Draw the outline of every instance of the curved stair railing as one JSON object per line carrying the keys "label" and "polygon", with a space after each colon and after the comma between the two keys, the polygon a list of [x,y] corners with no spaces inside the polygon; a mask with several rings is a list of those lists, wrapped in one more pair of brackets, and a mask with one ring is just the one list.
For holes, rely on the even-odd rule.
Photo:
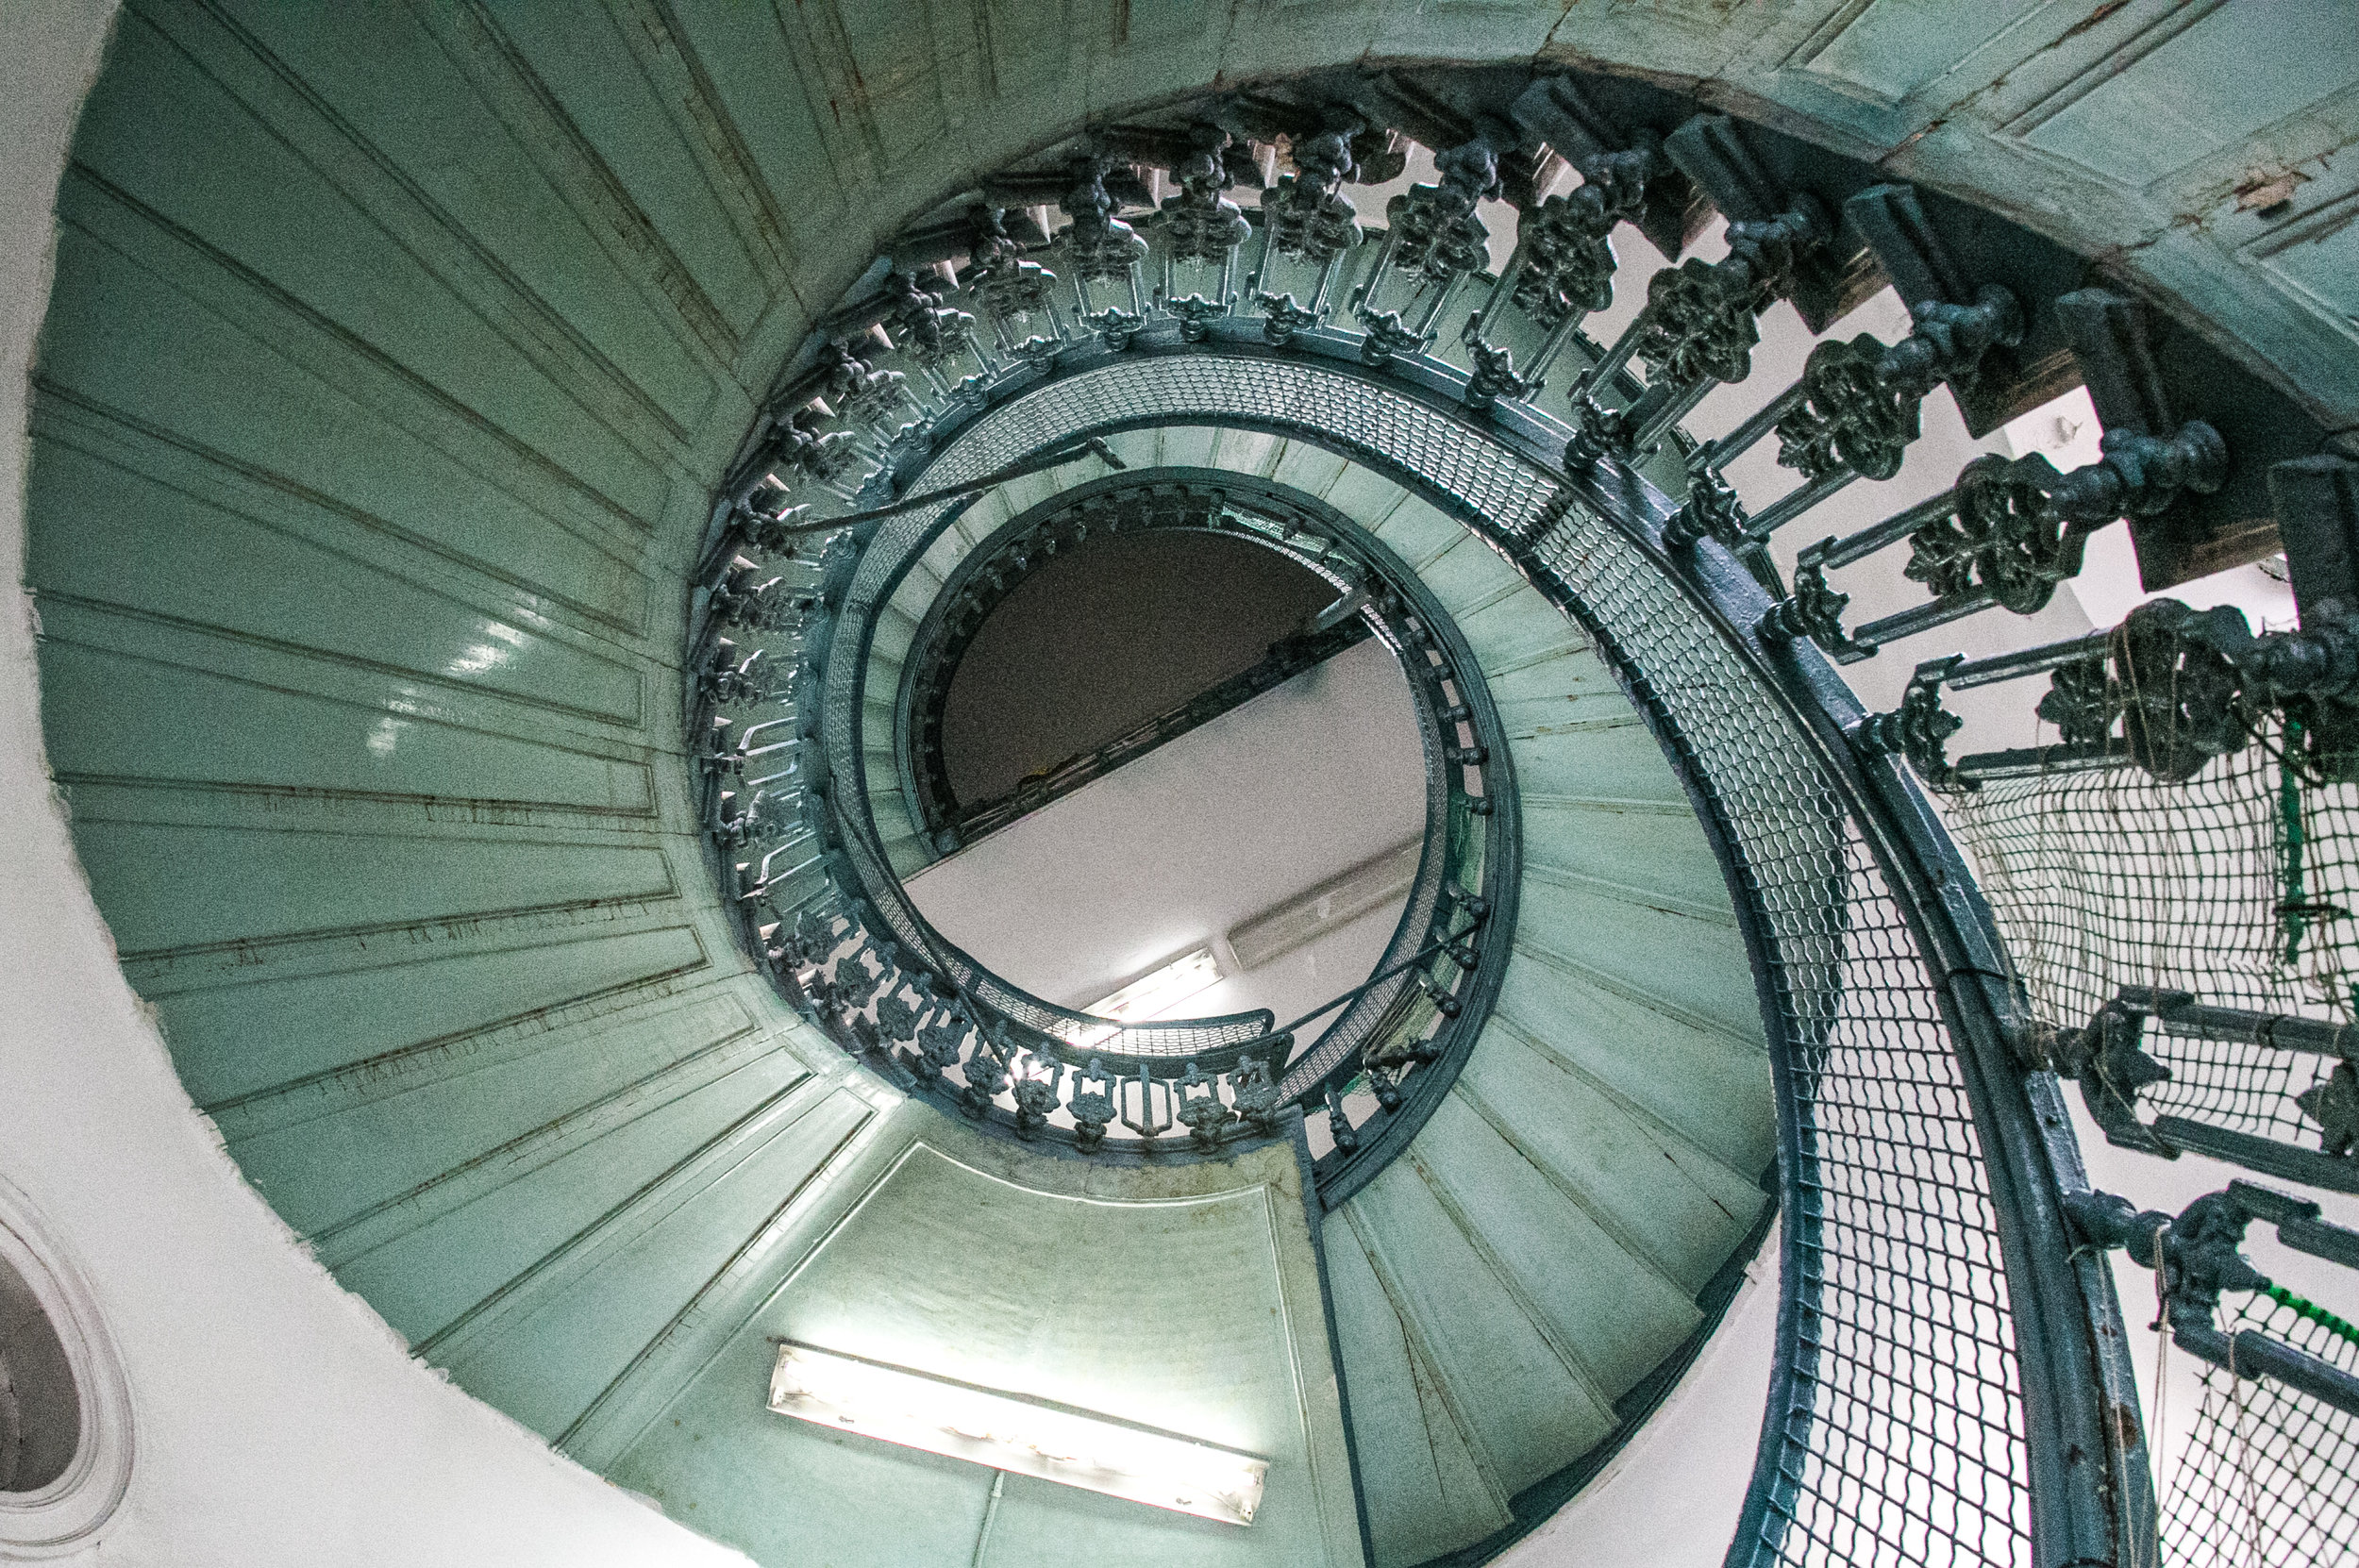
{"label": "curved stair railing", "polygon": [[[1375,73],[1188,105],[1047,153],[922,221],[815,338],[749,442],[714,513],[726,555],[914,494],[963,495],[1008,467],[1125,429],[1193,422],[1277,431],[1367,464],[1458,515],[1587,629],[1653,727],[1716,839],[1760,978],[1778,1085],[1783,1259],[1780,1351],[1755,1482],[1730,1561],[2146,1563],[2219,1482],[2200,1455],[2159,1518],[2121,1319],[2100,1247],[2163,1234],[2091,1195],[2058,1089],[2075,1077],[2106,1135],[2152,1155],[2200,1149],[2282,1179],[2350,1191],[2359,1124],[2342,857],[2359,733],[2359,470],[2291,400],[2043,240],[1844,158],[1633,83],[1531,73],[1520,85]],[[2127,518],[2148,579],[2169,584],[2285,544],[2300,627],[2255,634],[2238,614],[2155,601],[2092,637],[1920,665],[1896,712],[1867,713],[1839,674],[1905,636],[2047,607],[2100,528]],[[1944,492],[1799,551],[1789,584],[1769,544],[1840,491],[1897,474],[1931,395],[1946,392],[1978,437],[2082,383],[2106,429],[2100,460],[2067,474],[2038,459],[1977,458]],[[1713,389],[1748,376],[1762,312],[1783,301],[1818,333],[1889,282],[1912,311],[1906,338],[1823,337],[1795,380],[1717,441],[1695,442],[1680,424]],[[2241,1387],[2253,1373],[2281,1399],[2347,1410],[2333,1357],[2208,1326],[2219,1292],[2193,1291],[2183,1330]],[[2041,676],[2057,744],[1950,759],[1943,692]],[[1715,207],[1729,220],[1725,258],[1666,266],[1613,343],[1581,329],[1613,296],[1615,227],[1631,224],[1676,260]],[[1831,574],[1894,567],[1924,602],[1857,625]],[[1397,194],[1369,230],[1342,188],[1397,179],[1409,142],[1436,150],[1434,178]],[[1749,511],[1729,471],[1773,434],[1788,489]],[[2259,926],[2239,964],[2200,951],[2206,920]],[[2191,823],[2222,863],[2163,876]],[[2313,1225],[2282,1195],[2235,1211]],[[862,546],[925,524],[914,511],[879,522]],[[1490,267],[1497,221],[1514,224],[1503,266]],[[2152,842],[2107,832],[2121,822],[2161,825]]]}
{"label": "curved stair railing", "polygon": [[[960,508],[909,514],[864,542],[757,580],[743,540],[723,553],[706,615],[707,662],[693,705],[699,735],[735,733],[737,704],[788,703],[796,742],[746,744],[780,720],[757,723],[736,747],[713,743],[707,805],[715,848],[730,858],[746,938],[794,999],[899,1086],[942,1095],[968,1112],[1096,1156],[1213,1149],[1280,1130],[1290,1109],[1324,1118],[1331,1150],[1320,1160],[1323,1188],[1365,1179],[1421,1123],[1485,1017],[1512,920],[1491,920],[1495,904],[1514,905],[1515,821],[1495,712],[1447,617],[1390,552],[1330,507],[1230,475],[1162,472],[1158,492],[1196,486],[1212,505],[1205,523],[1282,550],[1364,600],[1355,609],[1403,663],[1429,761],[1428,842],[1400,922],[1373,976],[1281,1031],[1268,1013],[1113,1026],[1010,987],[935,931],[910,901],[864,809],[863,742],[851,722],[878,607]],[[796,662],[780,693],[751,678],[761,655],[720,638],[724,628],[779,636],[777,653]],[[1047,524],[1113,493],[1088,484],[1043,505]],[[755,589],[778,609],[762,624],[733,608]],[[766,773],[750,758],[774,746],[793,751],[789,765]],[[1297,1030],[1335,1012],[1314,1040]],[[1187,1143],[1158,1141],[1184,1127]]]}

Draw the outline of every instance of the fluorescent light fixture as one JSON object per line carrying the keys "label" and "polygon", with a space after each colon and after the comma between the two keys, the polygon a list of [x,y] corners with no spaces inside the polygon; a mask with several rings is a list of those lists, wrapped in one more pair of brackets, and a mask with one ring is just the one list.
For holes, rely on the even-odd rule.
{"label": "fluorescent light fixture", "polygon": [[1221,979],[1217,959],[1208,944],[1171,959],[1083,1009],[1094,1015],[1120,1024],[1147,1021],[1166,1017],[1179,1006]]}
{"label": "fluorescent light fixture", "polygon": [[992,1390],[797,1342],[781,1341],[771,1383],[769,1409],[814,1424],[1193,1515],[1249,1526],[1260,1505],[1268,1461],[1252,1455],[1039,1399]]}

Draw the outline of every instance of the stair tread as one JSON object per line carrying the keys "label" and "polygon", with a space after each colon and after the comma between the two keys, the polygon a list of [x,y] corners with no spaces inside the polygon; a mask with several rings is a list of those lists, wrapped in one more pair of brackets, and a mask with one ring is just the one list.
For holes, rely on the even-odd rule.
{"label": "stair tread", "polygon": [[1519,950],[1537,949],[1737,1036],[1760,1037],[1759,997],[1744,940],[1731,920],[1669,911],[1661,902],[1646,903],[1558,879],[1548,882],[1545,894],[1521,901],[1514,940]]}
{"label": "stair tread", "polygon": [[1421,572],[1423,563],[1436,557],[1466,535],[1464,528],[1414,492],[1371,530],[1414,570]]}
{"label": "stair tread", "polygon": [[1498,602],[1514,591],[1533,592],[1511,564],[1478,535],[1462,525],[1456,525],[1460,541],[1418,564],[1416,570],[1421,581],[1452,617]]}
{"label": "stair tread", "polygon": [[1546,794],[1597,795],[1631,799],[1687,800],[1687,794],[1650,730],[1640,723],[1614,728],[1511,738],[1510,746],[1519,788]]}
{"label": "stair tread", "polygon": [[1524,851],[1527,866],[1547,866],[1635,889],[1655,891],[1734,916],[1724,873],[1700,823],[1690,813],[1635,812],[1573,803],[1551,797],[1524,798],[1522,818]]}
{"label": "stair tread", "polygon": [[1648,1375],[1702,1321],[1690,1286],[1684,1289],[1644,1257],[1633,1254],[1547,1175],[1518,1142],[1455,1093],[1437,1109],[1410,1151],[1431,1187],[1443,1195],[1494,1266],[1514,1285],[1524,1307],[1608,1399],[1616,1398]]}
{"label": "stair tread", "polygon": [[1767,1057],[1758,1034],[1736,1037],[1635,998],[1519,948],[1508,960],[1496,1012],[1581,1071],[1656,1118],[1732,1171],[1744,1173],[1765,1169],[1774,1151],[1774,1117],[1770,1103]]}
{"label": "stair tread", "polygon": [[1536,1170],[1618,1239],[1618,1243],[1692,1297],[1708,1281],[1759,1211],[1764,1197],[1756,1182],[1608,1086],[1582,1073],[1513,1019],[1495,1019],[1464,1069],[1458,1087],[1464,1105],[1485,1117]]}
{"label": "stair tread", "polygon": [[1380,1283],[1348,1215],[1337,1214],[1324,1226],[1327,1270],[1364,1499],[1378,1568],[1420,1563],[1488,1536],[1513,1522],[1504,1492],[1485,1474],[1411,1330]]}
{"label": "stair tread", "polygon": [[1542,1334],[1418,1175],[1409,1164],[1395,1160],[1349,1202],[1396,1305],[1421,1327],[1433,1363],[1445,1380],[1486,1466],[1511,1496],[1579,1457],[1612,1431],[1615,1417]]}

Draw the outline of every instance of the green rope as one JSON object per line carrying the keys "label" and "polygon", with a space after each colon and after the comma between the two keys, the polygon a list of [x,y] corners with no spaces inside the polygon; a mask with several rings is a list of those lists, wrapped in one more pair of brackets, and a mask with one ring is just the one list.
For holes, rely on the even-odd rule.
{"label": "green rope", "polygon": [[2317,1324],[2354,1344],[2359,1344],[2359,1328],[2332,1312],[2281,1286],[2271,1283],[2263,1288],[2261,1293],[2276,1303],[2291,1309],[2300,1317]]}
{"label": "green rope", "polygon": [[2279,792],[2279,811],[2282,827],[2284,898],[2279,909],[2286,940],[2283,962],[2289,966],[2296,964],[2306,927],[2304,887],[2304,838],[2300,780],[2293,759],[2301,750],[2302,730],[2299,721],[2286,721]]}

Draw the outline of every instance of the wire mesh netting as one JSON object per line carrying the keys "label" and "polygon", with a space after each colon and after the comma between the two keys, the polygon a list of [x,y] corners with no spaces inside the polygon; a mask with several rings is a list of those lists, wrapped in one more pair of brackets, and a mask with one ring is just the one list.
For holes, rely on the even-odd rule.
{"label": "wire mesh netting", "polygon": [[1723,810],[1769,928],[1771,968],[1790,1055],[1801,1211],[1788,1244],[1798,1252],[1805,1311],[1796,1351],[1794,1396],[1765,1461],[1778,1476],[1753,1560],[1806,1564],[2028,1563],[2030,1504],[2017,1360],[1982,1146],[1930,971],[1873,857],[1803,740],[1697,610],[1610,525],[1576,508],[1535,549],[1652,691]]}
{"label": "wire mesh netting", "polygon": [[[2080,1027],[2128,987],[2184,992],[2205,1004],[2347,1025],[2354,1020],[2352,952],[2359,929],[2359,785],[2320,783],[2284,764],[2284,732],[2273,725],[2242,752],[2217,759],[2187,783],[2164,782],[2132,767],[1987,783],[1949,809],[2042,1022],[2063,1028]],[[2141,1093],[2150,1109],[2317,1151],[2323,1128],[2296,1103],[2334,1070],[2333,1057],[2279,1048],[2262,1026],[2247,1040],[2206,1040],[2159,1020],[2149,1024],[2143,1046],[2172,1076]]]}
{"label": "wire mesh netting", "polygon": [[[2272,1380],[2241,1378],[2221,1368],[2207,1368],[2190,1442],[2173,1476],[2160,1530],[2164,1560],[2178,1568],[2270,1568],[2282,1564],[2349,1565],[2359,1562],[2359,1419]],[[2254,1293],[2223,1326],[2229,1334],[2252,1328],[2349,1372],[2359,1372],[2359,1339],[2348,1324],[2323,1322],[2291,1304]]]}
{"label": "wire mesh netting", "polygon": [[1770,1511],[1751,1553],[1761,1562],[1934,1565],[2029,1562],[2028,1457],[2009,1298],[1982,1147],[1931,971],[1845,800],[1800,732],[1706,617],[1617,527],[1563,495],[1554,477],[1448,415],[1382,385],[1310,364],[1207,355],[1127,360],[1056,381],[996,409],[953,447],[927,481],[946,483],[1080,432],[1151,422],[1279,425],[1367,459],[1457,501],[1502,540],[1517,542],[1644,687],[1659,719],[1682,739],[1690,772],[1719,804],[1764,927],[1799,1133],[1794,1154],[1801,1205],[1788,1241],[1800,1280],[1792,1398],[1778,1411],[1764,1460]]}

